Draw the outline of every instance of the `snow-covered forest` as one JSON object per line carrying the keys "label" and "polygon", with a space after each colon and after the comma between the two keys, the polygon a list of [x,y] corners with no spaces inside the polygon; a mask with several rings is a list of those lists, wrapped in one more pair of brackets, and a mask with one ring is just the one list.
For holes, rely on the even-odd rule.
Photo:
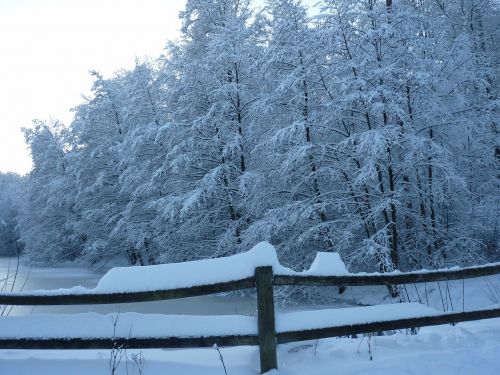
{"label": "snow-covered forest", "polygon": [[309,266],[317,251],[338,251],[351,270],[391,271],[499,261],[500,161],[499,126],[500,6],[495,0],[323,0],[310,12],[297,0],[268,0],[262,10],[245,0],[188,0],[182,14],[181,38],[166,45],[164,56],[137,62],[135,68],[106,78],[96,71],[91,95],[75,106],[72,124],[38,121],[24,132],[33,158],[33,169],[28,176],[0,175],[0,248],[12,254],[21,251],[24,257],[35,263],[83,262],[91,265],[127,263],[144,265],[225,256],[247,250],[264,239],[277,247],[281,263],[300,269]]}

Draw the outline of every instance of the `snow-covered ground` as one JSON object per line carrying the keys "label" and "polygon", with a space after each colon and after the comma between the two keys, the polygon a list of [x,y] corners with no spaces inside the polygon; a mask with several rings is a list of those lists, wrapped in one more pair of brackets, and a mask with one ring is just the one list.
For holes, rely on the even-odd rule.
{"label": "snow-covered ground", "polygon": [[[279,371],[269,373],[279,375],[355,375],[367,374],[374,375],[400,374],[445,375],[497,375],[500,368],[500,318],[481,321],[460,323],[455,326],[448,325],[422,328],[417,335],[407,335],[404,331],[390,336],[327,339],[279,345],[278,352]],[[110,374],[110,350],[97,350],[40,351],[34,350],[1,350],[0,355],[0,374],[31,375],[103,375]],[[144,361],[141,371],[134,364],[132,356],[140,351],[132,350],[126,352],[129,362],[124,356],[115,374],[126,375],[138,374],[149,375],[171,374],[176,375],[225,375],[217,351],[213,349],[189,349],[187,350],[142,350]],[[220,348],[229,375],[259,375],[258,348],[248,347]]]}
{"label": "snow-covered ground", "polygon": [[[336,338],[279,345],[278,350],[279,370],[270,373],[286,375],[311,374],[449,374],[497,374],[500,369],[500,318],[481,321],[422,328],[416,336],[402,330],[391,335],[353,338]],[[371,321],[437,314],[438,310],[457,311],[476,309],[500,304],[500,275],[490,277],[443,283],[409,285],[402,292],[407,302],[420,302],[409,304],[388,304],[396,302],[387,299],[387,288],[349,288],[341,297],[357,302],[387,305],[337,310],[319,310],[319,306],[310,308],[318,311],[277,313],[277,331],[281,332]],[[115,353],[116,374],[226,374],[217,349],[205,349],[121,351],[99,350],[0,350],[0,374],[48,374],[52,375],[81,374],[111,374],[110,364]],[[216,260],[148,267],[114,269],[103,277],[94,291],[107,292],[183,287],[208,283],[214,283],[251,276],[255,266],[269,265],[280,273],[297,274],[281,266],[271,245],[262,243],[249,252],[235,256]],[[133,336],[169,335],[191,336],[228,334],[256,334],[256,317],[244,316],[215,317],[143,316],[132,313],[125,313],[119,316],[118,336],[125,336],[133,330]],[[93,313],[80,315],[40,315],[36,317],[4,317],[0,322],[0,337],[11,338],[56,336],[69,338],[67,332],[74,331],[74,335],[84,337],[109,336],[113,328],[113,317]],[[219,348],[228,375],[259,374],[258,347],[237,347],[233,348]],[[347,270],[335,254],[319,254],[311,269],[302,274],[346,274]],[[93,290],[80,287],[61,291],[87,293]],[[142,353],[143,363],[138,365],[137,353]],[[197,271],[194,277],[190,272],[194,267]],[[39,291],[41,295],[55,292]]]}

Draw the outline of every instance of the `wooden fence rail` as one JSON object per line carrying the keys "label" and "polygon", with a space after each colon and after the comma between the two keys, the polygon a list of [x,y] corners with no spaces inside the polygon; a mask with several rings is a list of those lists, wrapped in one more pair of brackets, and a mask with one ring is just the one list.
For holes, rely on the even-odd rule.
{"label": "wooden fence rail", "polygon": [[202,285],[185,288],[131,292],[109,293],[63,294],[54,295],[50,294],[46,295],[27,292],[10,293],[6,292],[0,293],[0,305],[31,305],[35,306],[42,305],[85,305],[144,302],[192,297],[240,290],[245,289],[255,288],[255,276],[243,279],[207,285]]}
{"label": "wooden fence rail", "polygon": [[[256,288],[255,276],[242,279],[207,285],[198,285],[187,288],[156,290],[137,292],[107,293],[94,293],[78,294],[74,293],[54,294],[43,294],[27,292],[0,292],[0,305],[76,305],[99,304],[130,303],[174,299],[199,296],[246,289]],[[439,270],[435,271],[381,274],[355,274],[344,276],[314,276],[273,274],[273,285],[334,286],[368,286],[405,284],[465,279],[500,274],[500,262],[483,266],[466,268],[455,270]]]}
{"label": "wooden fence rail", "polygon": [[[126,337],[86,338],[24,338],[18,339],[0,338],[0,349],[112,349],[118,347],[132,349],[163,348],[178,348],[211,347],[215,344],[223,346],[260,345],[259,334],[251,335],[206,336],[202,337],[144,337],[140,338]],[[314,329],[279,332],[275,334],[277,345],[291,342],[325,338],[348,336],[365,333],[387,331],[436,325],[456,323],[467,321],[495,318],[500,316],[500,308],[471,311],[447,313],[437,315],[414,318],[383,320],[364,324],[342,325]],[[56,315],[53,321],[57,321]]]}
{"label": "wooden fence rail", "polygon": [[349,336],[364,333],[388,331],[421,327],[445,324],[453,324],[466,321],[487,319],[500,317],[500,308],[490,309],[461,312],[446,313],[432,316],[426,316],[415,318],[384,320],[365,324],[347,325],[308,330],[285,332],[277,334],[277,342],[280,344],[292,342],[333,337]]}
{"label": "wooden fence rail", "polygon": [[257,335],[235,335],[233,336],[217,336],[195,337],[147,337],[143,338],[123,337],[95,338],[55,338],[41,339],[33,338],[11,339],[4,339],[0,338],[0,349],[111,349],[116,348],[139,349],[172,348],[195,348],[212,347],[215,343],[219,346],[228,346],[259,345],[259,340]]}
{"label": "wooden fence rail", "polygon": [[445,313],[414,318],[385,320],[363,324],[336,326],[317,329],[282,332],[276,333],[274,310],[273,285],[351,286],[368,285],[390,285],[463,279],[500,274],[500,262],[483,266],[452,270],[442,270],[423,272],[380,274],[359,274],[343,276],[316,276],[273,274],[272,267],[257,267],[253,277],[208,285],[199,285],[187,288],[138,292],[73,294],[69,292],[57,295],[25,292],[9,293],[0,293],[0,305],[55,305],[124,303],[150,301],[189,297],[253,288],[257,289],[258,335],[237,335],[196,337],[98,338],[94,339],[72,338],[49,338],[45,339],[29,338],[0,338],[0,348],[24,349],[109,349],[118,347],[129,348],[167,348],[208,347],[216,343],[222,346],[259,345],[260,355],[261,373],[277,368],[276,344],[295,341],[351,335],[363,333],[410,328],[500,317],[500,308],[461,312]]}
{"label": "wooden fence rail", "polygon": [[359,286],[392,285],[431,282],[457,280],[500,274],[500,262],[483,266],[445,270],[407,272],[383,274],[355,274],[343,276],[316,276],[294,275],[280,275],[278,274],[274,276],[274,285],[298,285],[321,286]]}

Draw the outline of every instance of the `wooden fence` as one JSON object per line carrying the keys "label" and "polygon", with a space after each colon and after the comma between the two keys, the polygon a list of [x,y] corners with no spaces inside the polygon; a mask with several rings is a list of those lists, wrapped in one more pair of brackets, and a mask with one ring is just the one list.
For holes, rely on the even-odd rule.
{"label": "wooden fence", "polygon": [[0,348],[21,349],[110,349],[119,347],[124,348],[166,348],[209,347],[216,343],[221,346],[259,345],[261,373],[277,368],[276,344],[313,339],[352,335],[356,334],[410,328],[500,317],[500,308],[446,313],[402,319],[391,319],[359,324],[339,325],[314,329],[276,332],[273,285],[351,286],[393,285],[455,280],[500,274],[500,263],[454,270],[383,274],[355,274],[344,276],[317,276],[273,274],[272,267],[257,267],[253,277],[207,285],[199,285],[187,288],[138,292],[87,294],[75,294],[41,295],[27,292],[17,293],[0,293],[0,305],[60,305],[125,303],[162,300],[191,297],[252,288],[257,290],[257,313],[258,335],[231,335],[192,337],[148,337],[144,338],[122,337],[97,338],[93,339],[79,338],[0,338]]}

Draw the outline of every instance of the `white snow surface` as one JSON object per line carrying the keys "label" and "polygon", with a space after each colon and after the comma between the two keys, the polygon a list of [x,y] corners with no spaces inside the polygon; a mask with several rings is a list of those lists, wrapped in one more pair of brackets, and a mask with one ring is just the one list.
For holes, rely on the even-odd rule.
{"label": "white snow surface", "polygon": [[345,265],[338,253],[318,252],[314,260],[309,269],[305,271],[300,273],[301,275],[330,276],[340,276],[349,274]]}
{"label": "white snow surface", "polygon": [[[270,371],[267,375],[357,375],[367,374],[374,375],[497,375],[500,367],[500,358],[498,350],[500,346],[500,318],[481,321],[460,323],[454,326],[447,325],[422,328],[417,335],[408,335],[403,332],[388,336],[379,336],[352,338],[338,338],[315,340],[278,345],[278,371]],[[110,375],[110,350],[0,350],[0,374],[31,375]],[[186,375],[224,375],[224,370],[217,351],[211,348],[204,349],[158,350],[128,350],[116,371],[116,375],[161,375],[165,374]],[[219,348],[229,375],[259,375],[259,355],[257,346],[242,346],[230,348]],[[133,354],[142,353],[144,360],[142,368],[134,367]]]}
{"label": "white snow surface", "polygon": [[[422,328],[417,335],[406,335],[400,332],[390,336],[351,339],[345,338],[333,338],[278,345],[278,370],[267,375],[329,375],[333,372],[345,375],[385,375],[391,373],[407,375],[476,375],[496,375],[500,366],[500,318],[488,320]],[[257,334],[257,322],[255,317],[237,316],[169,316],[150,314],[127,313],[104,315],[91,313],[70,315],[37,315],[36,319],[28,316],[9,316],[0,318],[0,338],[30,337],[35,338],[80,336],[85,337],[113,337],[113,322],[118,318],[114,336],[119,337],[177,336],[181,337]],[[110,350],[0,350],[0,374],[33,375],[85,375],[109,375]],[[218,352],[209,348],[178,350],[128,350],[115,375],[141,374],[146,375],[172,374],[181,375],[219,375],[224,373]],[[367,323],[387,319],[436,315],[438,311],[413,303],[383,305],[368,307],[281,313],[276,315],[277,332],[283,332],[331,327],[362,322]],[[199,274],[191,273],[191,267],[183,268],[188,274],[176,273],[189,285],[191,277],[204,284],[208,279],[218,283],[223,277],[240,279],[242,270],[250,277],[256,265],[272,265],[275,273],[284,274],[340,274],[343,270],[341,265],[335,263],[335,255],[319,255],[309,270],[299,273],[280,266],[274,252],[262,253],[272,245],[262,244],[260,250],[245,257],[246,253],[226,258],[211,260],[208,268],[201,265],[208,261],[193,262]],[[475,309],[498,304],[497,286],[500,280],[498,275],[485,278],[449,282],[450,296],[457,308]],[[258,347],[243,346],[231,348],[220,348],[229,375],[255,375],[259,373],[259,360]],[[448,301],[439,298],[438,282],[407,289],[412,300],[428,300],[431,306],[448,310]],[[384,303],[385,287],[380,287],[380,292],[368,293],[369,288],[348,288],[346,294],[359,291],[346,297],[370,303]],[[158,266],[157,277],[162,279],[141,287],[157,289],[160,282],[163,287],[169,287],[160,269],[169,272],[187,263]],[[78,288],[38,292],[42,294],[81,293],[95,293],[101,290]],[[124,268],[108,279],[109,283],[122,281],[127,278],[129,268]],[[141,351],[146,361],[142,369],[134,368],[133,354]],[[140,269],[136,282],[147,283],[148,267],[131,267]],[[109,292],[126,291],[124,285],[110,285]],[[235,257],[238,264],[238,272],[233,272]],[[242,263],[246,260],[253,263],[247,267]],[[216,276],[209,273],[216,270]],[[442,288],[448,288],[448,282]]]}
{"label": "white snow surface", "polygon": [[275,273],[287,270],[279,262],[275,248],[267,242],[260,242],[247,252],[231,256],[204,260],[148,266],[122,267],[113,268],[105,274],[99,282],[94,292],[110,293],[120,291],[143,291],[182,288],[226,282],[252,277],[256,267],[267,266],[272,266]]}
{"label": "white snow surface", "polygon": [[80,314],[42,314],[34,316],[9,316],[0,318],[0,338],[34,338],[38,339],[53,338],[107,338],[118,337],[125,338],[132,337],[136,338],[155,337],[205,337],[209,336],[250,335],[257,333],[256,317],[234,315],[206,316],[172,315],[128,313],[112,314],[82,313]]}

